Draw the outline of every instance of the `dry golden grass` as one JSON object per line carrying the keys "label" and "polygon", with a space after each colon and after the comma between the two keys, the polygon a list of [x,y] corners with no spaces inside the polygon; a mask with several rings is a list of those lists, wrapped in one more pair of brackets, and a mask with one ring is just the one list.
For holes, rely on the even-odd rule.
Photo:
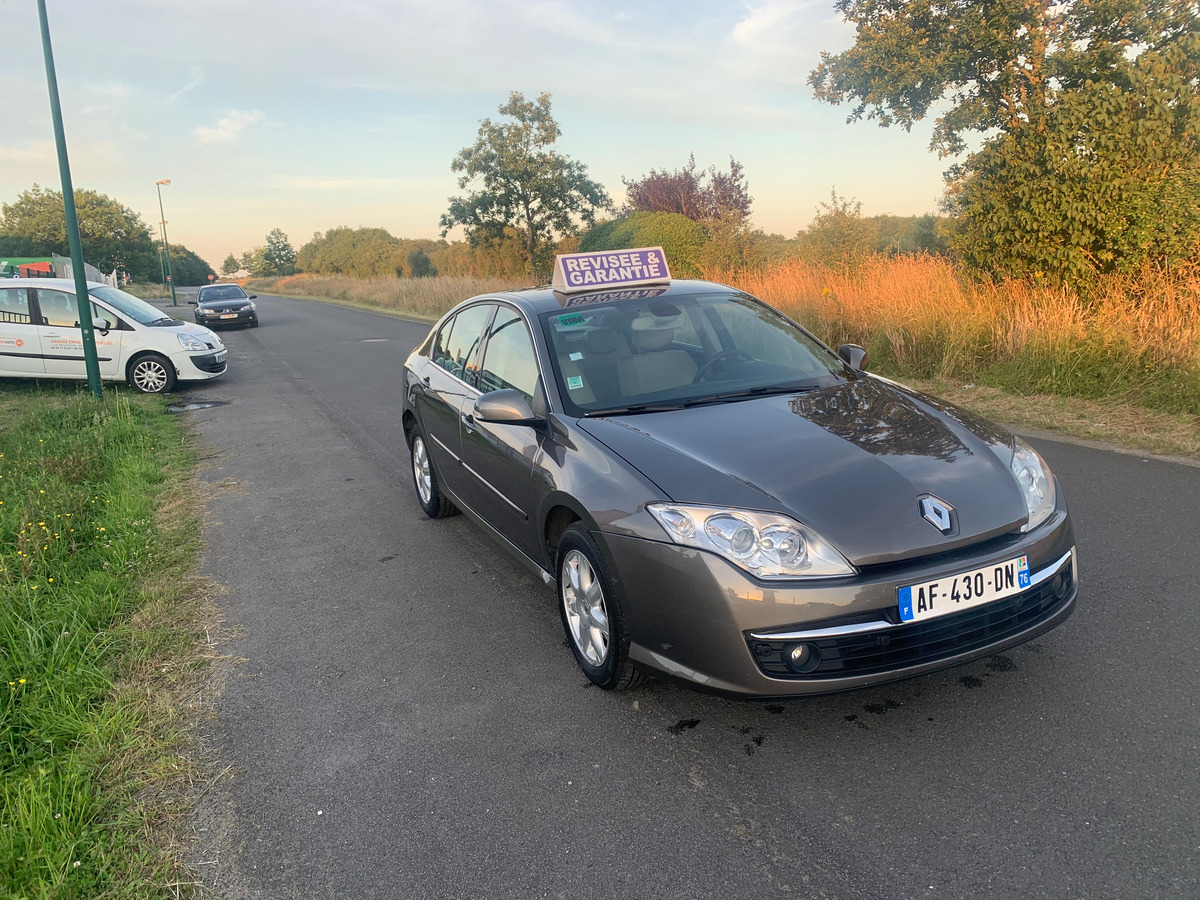
{"label": "dry golden grass", "polygon": [[486,293],[530,286],[532,282],[500,278],[485,278],[448,276],[415,279],[390,277],[359,279],[349,277],[300,274],[281,278],[253,279],[245,283],[247,288],[260,292],[318,299],[331,299],[342,303],[387,311],[429,321],[435,320],[457,303],[470,297]]}
{"label": "dry golden grass", "polygon": [[1134,276],[1112,276],[1102,279],[1085,294],[1032,279],[997,282],[973,280],[953,264],[937,257],[873,257],[852,268],[834,268],[795,261],[760,271],[705,273],[707,278],[735,285],[790,314],[832,346],[850,342],[866,346],[878,370],[904,377],[938,378],[985,383],[1017,394],[1050,394],[1095,399],[1113,397],[1130,404],[1179,413],[1200,413],[1200,272],[1166,273],[1149,268]]}
{"label": "dry golden grass", "polygon": [[954,265],[935,257],[870,258],[855,268],[838,269],[792,261],[760,272],[706,273],[706,277],[731,283],[804,320],[815,320],[861,340],[885,336],[891,357],[903,366],[918,362],[913,354],[925,336],[936,335],[944,346],[937,375],[964,374],[962,367],[1088,342],[1153,363],[1200,368],[1200,276],[1194,273],[1171,276],[1150,268],[1134,277],[1114,276],[1103,280],[1085,297],[1075,291],[1034,281],[981,282],[970,280]]}

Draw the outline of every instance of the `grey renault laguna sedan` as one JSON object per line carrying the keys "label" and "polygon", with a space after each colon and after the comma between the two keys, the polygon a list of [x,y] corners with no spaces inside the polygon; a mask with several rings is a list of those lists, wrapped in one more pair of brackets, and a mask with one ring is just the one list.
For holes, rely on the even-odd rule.
{"label": "grey renault laguna sedan", "polygon": [[816,694],[868,686],[969,661],[1029,640],[1066,620],[1075,605],[1078,572],[1072,525],[1061,490],[1045,462],[1025,441],[969,413],[866,371],[866,353],[850,344],[835,353],[786,316],[741,291],[711,282],[671,280],[660,248],[558,257],[552,286],[470,298],[445,315],[406,363],[402,414],[418,501],[431,518],[464,512],[555,589],[568,643],[587,678],[604,689],[630,688],[650,673],[709,690],[750,697]]}

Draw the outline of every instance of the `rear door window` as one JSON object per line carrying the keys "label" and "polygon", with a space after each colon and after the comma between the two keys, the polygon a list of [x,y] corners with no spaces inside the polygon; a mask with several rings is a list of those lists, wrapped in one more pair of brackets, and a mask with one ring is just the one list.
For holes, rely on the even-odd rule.
{"label": "rear door window", "polygon": [[39,288],[35,289],[42,320],[41,324],[56,327],[78,327],[78,311],[74,295],[58,290]]}
{"label": "rear door window", "polygon": [[475,386],[477,379],[479,349],[486,326],[496,308],[494,304],[480,304],[463,310],[442,328],[435,346],[433,360],[441,367],[470,385]]}

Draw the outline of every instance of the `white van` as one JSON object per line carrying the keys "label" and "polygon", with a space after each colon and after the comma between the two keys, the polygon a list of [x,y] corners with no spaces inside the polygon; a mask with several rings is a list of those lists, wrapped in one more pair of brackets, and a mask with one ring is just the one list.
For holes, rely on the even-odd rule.
{"label": "white van", "polygon": [[[101,380],[127,382],[138,392],[155,393],[171,391],[177,382],[208,380],[222,375],[227,369],[227,351],[218,336],[205,327],[172,318],[159,309],[116,288],[89,281],[88,286]],[[0,280],[0,377],[87,379],[73,279],[40,279]]]}

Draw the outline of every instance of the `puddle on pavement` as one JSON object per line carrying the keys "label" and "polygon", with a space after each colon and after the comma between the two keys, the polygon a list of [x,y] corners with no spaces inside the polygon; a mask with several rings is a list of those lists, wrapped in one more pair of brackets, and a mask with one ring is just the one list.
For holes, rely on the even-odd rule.
{"label": "puddle on pavement", "polygon": [[170,404],[165,408],[168,413],[178,414],[189,411],[202,410],[227,405],[228,401],[197,401],[183,404]]}

